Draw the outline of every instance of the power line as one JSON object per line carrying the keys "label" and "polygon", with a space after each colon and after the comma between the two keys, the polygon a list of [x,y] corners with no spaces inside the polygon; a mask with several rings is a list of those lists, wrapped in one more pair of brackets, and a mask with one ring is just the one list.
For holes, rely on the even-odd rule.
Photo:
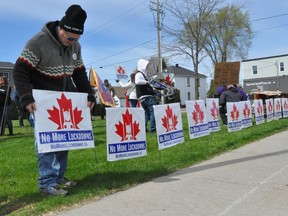
{"label": "power line", "polygon": [[143,1],[143,2],[137,5],[136,6],[129,9],[116,17],[111,19],[104,23],[99,26],[95,27],[95,29],[90,31],[85,34],[85,35],[89,34],[88,35],[90,34],[97,29],[101,28],[101,27],[105,26],[110,23],[114,21],[115,20],[117,20],[121,17],[128,14],[129,12],[137,8],[147,2],[145,1]]}
{"label": "power line", "polygon": [[[115,30],[117,28],[121,27],[121,25],[122,25],[129,22],[133,21],[133,19],[137,17],[142,15],[143,14],[147,12],[145,11],[141,11],[143,12],[136,12],[128,17],[127,17],[123,20],[121,20],[109,26],[108,26],[100,31],[93,34],[94,35],[90,34],[89,36],[85,37],[82,43],[85,43],[94,39],[97,37],[99,37],[105,33],[110,32],[108,31]],[[96,37],[95,35],[96,33]]]}
{"label": "power line", "polygon": [[112,57],[123,53],[138,47],[151,42],[156,40],[158,39],[153,39],[142,43],[138,45],[127,49],[111,55],[107,56],[97,60],[90,63],[89,63],[90,65],[100,61],[105,60]]}
{"label": "power line", "polygon": [[276,15],[268,17],[261,18],[257,19],[251,20],[251,22],[260,21],[268,19],[270,19],[279,17],[286,16],[288,15],[288,13],[283,13],[285,14]]}

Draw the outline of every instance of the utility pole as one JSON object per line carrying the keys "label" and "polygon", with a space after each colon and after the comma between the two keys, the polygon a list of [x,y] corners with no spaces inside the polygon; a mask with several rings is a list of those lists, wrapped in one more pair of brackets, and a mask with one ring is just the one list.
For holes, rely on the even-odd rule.
{"label": "utility pole", "polygon": [[154,13],[153,14],[154,20],[156,24],[158,40],[158,68],[157,72],[161,77],[162,73],[162,62],[161,45],[161,34],[162,24],[163,16],[164,14],[162,9],[162,5],[160,5],[159,0],[156,0],[156,4],[154,1],[155,0],[150,0],[151,6],[150,4],[150,9],[151,11],[156,12],[156,21],[155,18]]}

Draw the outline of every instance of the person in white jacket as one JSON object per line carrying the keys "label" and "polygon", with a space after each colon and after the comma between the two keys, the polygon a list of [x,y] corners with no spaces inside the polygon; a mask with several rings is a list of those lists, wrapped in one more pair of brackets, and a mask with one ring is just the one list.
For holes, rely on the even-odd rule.
{"label": "person in white jacket", "polygon": [[154,97],[155,93],[153,87],[151,86],[147,76],[147,67],[149,63],[150,62],[144,59],[140,59],[137,64],[137,72],[135,76],[136,91],[137,97],[140,101],[141,105],[145,112],[145,117],[146,131],[147,129],[147,123],[149,119],[150,121],[150,132],[152,133],[156,132],[156,127],[153,104],[154,106]]}
{"label": "person in white jacket", "polygon": [[130,106],[131,107],[137,107],[138,101],[138,99],[136,93],[135,76],[137,71],[134,71],[130,76],[130,81],[129,79],[128,83],[124,84],[118,79],[116,81],[120,86],[124,88],[128,88],[129,87],[127,94],[128,94],[128,98]]}

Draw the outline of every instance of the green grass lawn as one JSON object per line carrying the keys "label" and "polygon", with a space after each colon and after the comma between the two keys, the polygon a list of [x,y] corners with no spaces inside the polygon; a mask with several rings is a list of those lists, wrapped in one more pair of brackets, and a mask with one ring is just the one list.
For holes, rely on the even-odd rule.
{"label": "green grass lawn", "polygon": [[27,121],[25,123],[26,127],[18,127],[18,121],[13,121],[15,136],[0,136],[0,215],[41,215],[54,211],[58,211],[66,207],[92,199],[95,200],[110,194],[159,177],[210,158],[214,156],[239,147],[251,142],[282,131],[288,129],[288,119],[282,119],[259,125],[254,125],[251,127],[238,132],[228,133],[226,127],[222,127],[220,131],[212,133],[208,136],[191,140],[189,138],[186,112],[183,116],[183,122],[185,142],[173,147],[159,151],[156,134],[147,133],[147,156],[139,158],[113,162],[107,162],[106,147],[106,122],[98,118],[92,122],[95,140],[95,149],[75,150],[69,152],[69,162],[68,166],[67,177],[77,182],[77,186],[69,190],[70,195],[66,197],[46,197],[38,194],[37,179],[38,174],[33,132]]}

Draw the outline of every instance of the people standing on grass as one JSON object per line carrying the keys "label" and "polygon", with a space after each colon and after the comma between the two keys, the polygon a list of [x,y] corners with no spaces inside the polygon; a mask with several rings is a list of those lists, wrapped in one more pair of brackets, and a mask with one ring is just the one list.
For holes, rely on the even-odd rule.
{"label": "people standing on grass", "polygon": [[242,96],[234,85],[227,85],[227,90],[223,91],[220,96],[219,103],[221,107],[219,109],[220,114],[223,124],[223,125],[227,125],[227,102],[236,102],[243,101],[244,99],[244,97]]}
{"label": "people standing on grass", "polygon": [[25,111],[22,105],[21,104],[19,96],[16,90],[17,89],[14,89],[13,96],[13,100],[15,103],[17,109],[19,124],[20,127],[24,127],[24,113]]}
{"label": "people standing on grass", "polygon": [[[106,88],[107,88],[111,95],[113,100],[114,100],[115,93],[115,89],[114,88],[109,82],[106,78],[104,81],[104,84]],[[101,100],[100,107],[100,112],[101,120],[104,120],[105,112],[105,108],[108,106],[104,104],[103,103]]]}
{"label": "people standing on grass", "polygon": [[167,99],[167,103],[174,103],[175,101],[175,93],[174,82],[170,82],[168,83],[167,84],[167,91],[165,95],[163,96]]}
{"label": "people standing on grass", "polygon": [[[88,101],[87,105],[90,109],[94,107],[95,97],[89,82],[84,64],[81,55],[81,47],[78,41],[84,30],[84,24],[87,17],[86,12],[78,5],[71,5],[66,11],[64,17],[59,21],[54,21],[46,23],[40,32],[38,33],[28,41],[22,52],[16,61],[13,73],[15,85],[22,104],[32,114],[37,108],[32,93],[32,89],[73,92],[76,91],[88,93]],[[68,163],[68,151],[64,151],[44,153],[38,153],[36,143],[36,149],[38,161],[38,169],[39,173],[38,182],[39,191],[45,195],[64,196],[68,194],[67,188],[77,184],[70,180],[65,176]]]}
{"label": "people standing on grass", "polygon": [[147,124],[150,119],[150,130],[151,134],[156,132],[156,127],[153,104],[154,106],[154,97],[155,93],[153,88],[151,86],[147,76],[147,68],[149,63],[150,62],[144,59],[140,59],[137,64],[137,72],[135,76],[136,91],[137,97],[140,101],[141,105],[145,112],[145,121],[146,131],[147,129]]}
{"label": "people standing on grass", "polygon": [[5,133],[5,127],[8,126],[9,134],[10,136],[13,135],[13,126],[11,118],[12,111],[11,100],[10,93],[11,95],[11,88],[8,84],[8,82],[7,77],[3,76],[1,76],[0,79],[0,134],[2,137]]}
{"label": "people standing on grass", "polygon": [[115,81],[123,88],[129,88],[127,94],[130,106],[131,107],[137,107],[138,101],[137,97],[136,92],[135,77],[137,70],[132,73],[131,72],[130,79],[128,82],[129,83],[124,84],[118,79]]}

